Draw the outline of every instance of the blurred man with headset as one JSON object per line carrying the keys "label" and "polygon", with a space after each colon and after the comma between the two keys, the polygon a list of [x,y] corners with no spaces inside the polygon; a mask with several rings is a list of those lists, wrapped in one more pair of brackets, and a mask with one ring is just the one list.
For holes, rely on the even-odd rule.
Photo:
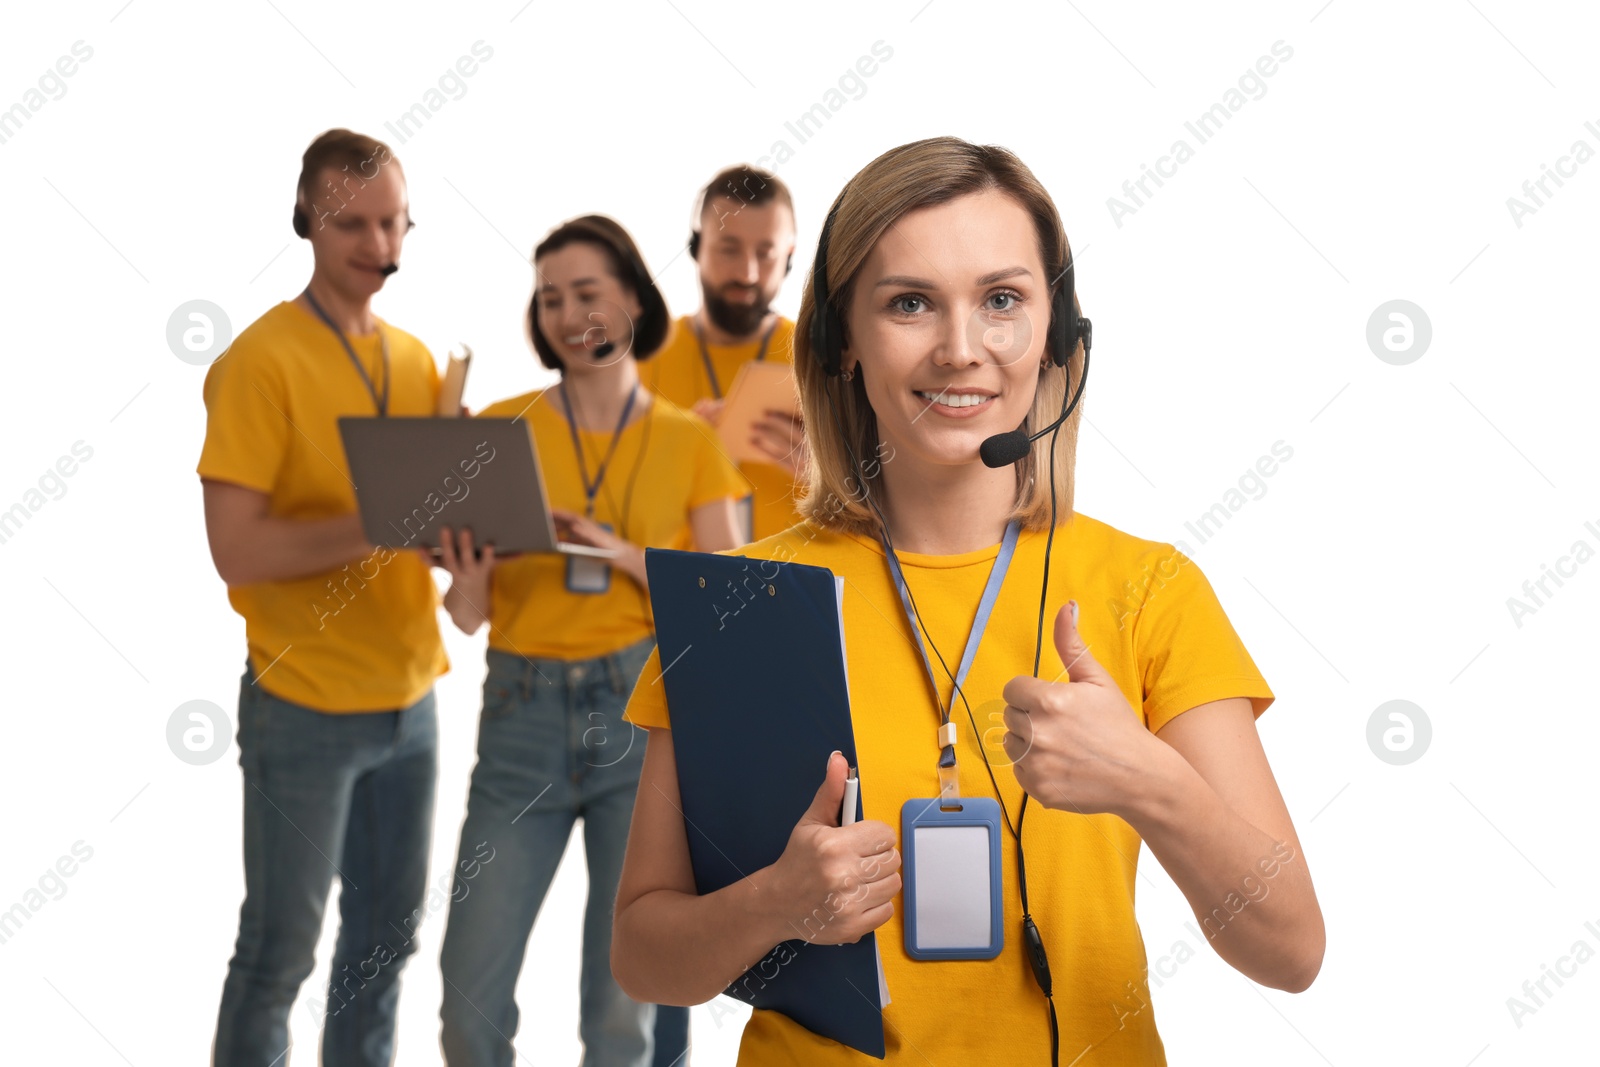
{"label": "blurred man with headset", "polygon": [[[770,308],[792,266],[796,229],[792,197],[786,185],[772,173],[741,165],[722,170],[701,190],[688,248],[698,270],[703,302],[697,313],[679,318],[665,348],[652,360],[646,373],[651,391],[717,424],[725,397],[740,367],[751,360],[792,363],[793,322]],[[742,463],[740,469],[752,487],[752,497],[740,503],[741,532],[750,541],[776,534],[800,521],[794,502],[795,484],[806,456],[802,423],[788,412],[772,410],[755,426],[754,443],[771,461]]]}
{"label": "blurred man with headset", "polygon": [[387,1066],[392,1060],[400,972],[410,954],[425,892],[438,753],[433,681],[449,667],[437,623],[438,594],[422,552],[372,546],[364,535],[337,425],[339,416],[421,416],[435,412],[440,380],[432,356],[419,340],[374,316],[369,303],[395,269],[411,221],[401,166],[381,141],[338,128],[319,136],[304,153],[293,218],[295,233],[311,242],[315,269],[303,293],[271,308],[239,335],[206,376],[207,429],[199,465],[210,550],[234,609],[244,617],[249,655],[241,685],[238,737],[243,775],[245,899],[219,1010],[213,1063],[218,1066],[282,1064],[289,1044],[288,1017],[300,986],[310,973],[332,882],[340,878],[340,928],[322,1021],[322,1064]]}

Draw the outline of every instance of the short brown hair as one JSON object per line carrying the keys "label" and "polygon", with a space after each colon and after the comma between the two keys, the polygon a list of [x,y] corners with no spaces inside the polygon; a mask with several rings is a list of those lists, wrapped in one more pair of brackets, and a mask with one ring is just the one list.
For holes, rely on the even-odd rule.
{"label": "short brown hair", "polygon": [[690,256],[697,259],[703,218],[706,208],[715,197],[723,197],[740,201],[741,208],[775,202],[788,208],[792,220],[795,216],[794,205],[790,191],[784,182],[773,173],[742,164],[725,168],[700,190],[691,227]]}
{"label": "short brown hair", "polygon": [[[653,280],[634,240],[621,224],[604,215],[586,215],[569,220],[557,227],[536,246],[532,258],[534,263],[543,256],[574,243],[587,243],[599,249],[605,256],[614,277],[639,300],[642,311],[640,319],[633,324],[632,356],[639,360],[647,359],[661,348],[667,337],[671,322],[665,298]],[[537,280],[527,313],[527,322],[533,346],[544,367],[560,371],[564,369],[564,362],[539,329],[539,297]]]}
{"label": "short brown hair", "polygon": [[[1015,154],[999,146],[979,146],[954,137],[936,137],[900,146],[881,154],[847,183],[831,209],[824,269],[831,303],[844,319],[859,271],[878,239],[908,212],[993,188],[1004,193],[1026,210],[1034,222],[1042,261],[1053,291],[1063,283],[1072,255],[1057,209],[1043,186]],[[839,389],[835,411],[828,397],[829,377],[811,346],[812,319],[817,313],[815,268],[806,281],[794,331],[794,365],[811,454],[806,487],[798,508],[803,517],[822,526],[869,534],[878,528],[859,479],[871,480],[877,476],[878,435],[876,419],[859,376]],[[1055,438],[1054,479],[1060,522],[1072,516],[1075,454],[1082,412],[1081,402],[1057,433],[1036,440],[1016,467],[1017,491],[1013,513],[1030,530],[1049,527],[1051,441]],[[1081,338],[1063,368],[1049,361],[1040,369],[1035,400],[1022,429],[1027,433],[1054,420],[1062,406],[1069,377],[1074,386],[1081,381],[1085,356]],[[856,471],[851,450],[869,471]],[[1081,314],[1075,295],[1072,313]]]}
{"label": "short brown hair", "polygon": [[[314,186],[325,168],[336,167],[347,173],[355,168],[355,173],[344,179],[342,186],[348,190],[351,179],[357,182],[356,192],[378,174],[381,167],[391,163],[398,168],[400,163],[385,143],[369,136],[342,128],[335,128],[322,133],[306,149],[302,158],[302,168],[297,184],[293,222],[295,231],[300,237],[308,237],[312,227],[312,215],[315,211]],[[321,215],[317,215],[320,229]]]}

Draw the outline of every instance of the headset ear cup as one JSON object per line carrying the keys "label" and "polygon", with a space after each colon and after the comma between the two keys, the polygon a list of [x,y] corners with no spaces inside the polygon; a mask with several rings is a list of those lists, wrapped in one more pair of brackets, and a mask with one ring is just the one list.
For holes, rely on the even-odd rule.
{"label": "headset ear cup", "polygon": [[1076,344],[1075,317],[1072,307],[1070,289],[1063,285],[1055,294],[1052,300],[1052,310],[1048,333],[1049,356],[1053,365],[1061,367],[1066,367]]}
{"label": "headset ear cup", "polygon": [[843,331],[841,317],[832,300],[826,269],[831,233],[843,196],[842,191],[826,215],[813,258],[811,273],[813,312],[810,324],[810,340],[813,357],[819,360],[827,377],[840,377],[842,370]]}
{"label": "headset ear cup", "polygon": [[830,302],[825,318],[828,331],[828,361],[834,375],[842,375],[844,371],[842,363],[845,338],[842,318],[835,306]]}
{"label": "headset ear cup", "polygon": [[692,231],[688,246],[688,251],[692,259],[697,261],[700,248],[701,235],[699,231]]}
{"label": "headset ear cup", "polygon": [[814,308],[810,328],[810,345],[814,358],[819,360],[827,376],[832,377],[838,373],[837,362],[830,350],[830,339],[827,321],[827,307],[819,301]]}
{"label": "headset ear cup", "polygon": [[843,328],[841,318],[836,309],[827,301],[825,292],[823,298],[814,310],[810,328],[811,348],[814,356],[820,362],[827,377],[836,377],[842,373],[842,358]]}
{"label": "headset ear cup", "polygon": [[293,215],[293,228],[296,235],[302,238],[307,238],[310,232],[309,221],[304,211],[297,205],[294,210]]}
{"label": "headset ear cup", "polygon": [[792,250],[788,256],[786,261],[785,274],[786,278],[792,271],[794,254]]}

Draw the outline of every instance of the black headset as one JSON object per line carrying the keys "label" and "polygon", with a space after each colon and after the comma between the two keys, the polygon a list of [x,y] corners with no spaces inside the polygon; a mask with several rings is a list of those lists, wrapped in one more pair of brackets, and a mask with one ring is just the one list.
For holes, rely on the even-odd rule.
{"label": "black headset", "polygon": [[[311,230],[308,216],[297,201],[293,213],[292,223],[294,232],[299,238],[309,238]],[[415,227],[415,222],[410,216],[408,208],[407,213],[407,231]]]}
{"label": "black headset", "polygon": [[[829,377],[838,377],[842,372],[843,323],[828,286],[826,263],[832,227],[848,186],[831,207],[820,235],[812,272],[813,315],[810,324],[810,348]],[[1065,368],[1081,338],[1087,348],[1092,342],[1092,322],[1077,315],[1075,309],[1075,268],[1071,259],[1059,273],[1062,283],[1052,296],[1050,321],[1047,328],[1048,350],[1052,365]],[[691,255],[697,246],[697,232],[691,240]]]}
{"label": "black headset", "polygon": [[[705,207],[712,195],[726,195],[713,190],[702,190],[694,216],[695,220],[688,243],[688,251],[691,258],[697,262],[701,244],[701,237],[700,220],[703,216]],[[785,277],[792,271],[794,253],[792,249],[787,258],[785,268]]]}

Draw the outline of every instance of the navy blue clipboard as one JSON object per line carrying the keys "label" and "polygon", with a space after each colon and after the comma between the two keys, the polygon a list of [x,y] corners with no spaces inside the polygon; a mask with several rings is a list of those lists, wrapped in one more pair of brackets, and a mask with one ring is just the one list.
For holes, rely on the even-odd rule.
{"label": "navy blue clipboard", "polygon": [[[647,548],[645,558],[663,676],[638,683],[664,685],[669,709],[681,800],[697,891],[710,893],[778,860],[822,781],[830,753],[837,749],[856,766],[835,578],[828,569],[769,560]],[[757,1007],[781,1012],[808,1030],[880,1059],[886,1055],[875,934],[842,946],[811,944],[798,932],[726,989],[726,994]],[[821,901],[814,920],[818,928],[830,918]]]}

